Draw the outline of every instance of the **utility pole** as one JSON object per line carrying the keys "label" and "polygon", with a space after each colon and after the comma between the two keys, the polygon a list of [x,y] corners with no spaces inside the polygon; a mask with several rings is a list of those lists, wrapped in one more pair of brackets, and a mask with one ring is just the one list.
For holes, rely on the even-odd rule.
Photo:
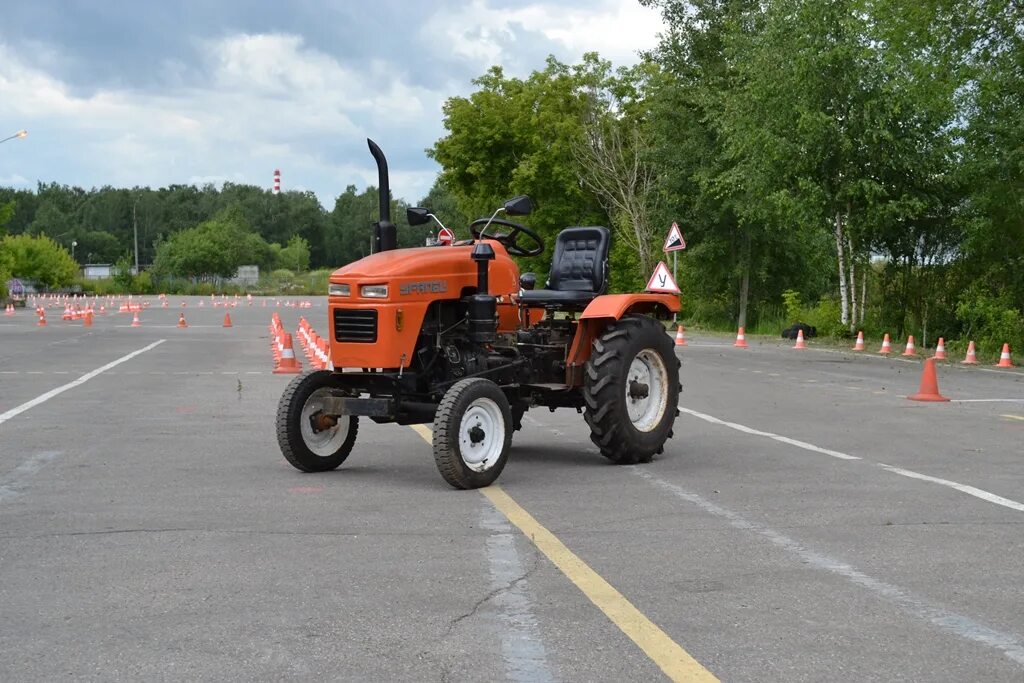
{"label": "utility pole", "polygon": [[137,201],[137,197],[133,205],[133,227],[134,237],[135,269],[135,274],[139,276],[139,259],[138,244],[137,221],[136,213]]}

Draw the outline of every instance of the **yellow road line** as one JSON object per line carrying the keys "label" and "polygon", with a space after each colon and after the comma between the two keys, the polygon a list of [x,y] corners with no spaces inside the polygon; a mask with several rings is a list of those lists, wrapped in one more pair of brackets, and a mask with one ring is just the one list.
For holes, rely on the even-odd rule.
{"label": "yellow road line", "polygon": [[1014,420],[1024,421],[1024,416],[1008,414],[1002,414],[1001,417]]}
{"label": "yellow road line", "polygon": [[[633,605],[619,592],[534,518],[498,485],[492,485],[479,491],[516,527],[597,607],[628,637],[673,681],[713,682],[719,680]],[[432,432],[424,425],[412,425],[413,429],[426,441],[432,442]]]}

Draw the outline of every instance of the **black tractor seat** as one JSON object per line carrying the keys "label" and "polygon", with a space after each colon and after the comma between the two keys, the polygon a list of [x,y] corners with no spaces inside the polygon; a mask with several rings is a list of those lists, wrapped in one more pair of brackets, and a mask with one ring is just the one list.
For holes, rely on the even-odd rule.
{"label": "black tractor seat", "polygon": [[610,234],[607,228],[599,226],[565,228],[558,234],[554,250],[551,268],[545,289],[524,289],[520,295],[520,301],[527,306],[563,310],[582,310],[596,297],[607,292],[607,264],[610,241]]}

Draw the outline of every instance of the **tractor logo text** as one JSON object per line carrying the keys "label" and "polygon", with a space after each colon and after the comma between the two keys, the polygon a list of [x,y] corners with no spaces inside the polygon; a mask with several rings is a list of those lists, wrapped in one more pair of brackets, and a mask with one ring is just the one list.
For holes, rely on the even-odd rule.
{"label": "tractor logo text", "polygon": [[401,295],[405,295],[429,293],[443,293],[447,291],[447,282],[440,280],[428,281],[406,283],[401,285],[399,289]]}

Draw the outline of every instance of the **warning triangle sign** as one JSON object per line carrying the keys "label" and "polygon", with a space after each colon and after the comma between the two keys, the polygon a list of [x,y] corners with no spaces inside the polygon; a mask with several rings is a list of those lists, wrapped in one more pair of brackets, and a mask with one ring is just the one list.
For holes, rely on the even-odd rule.
{"label": "warning triangle sign", "polygon": [[453,245],[454,235],[452,231],[445,227],[442,227],[437,234],[437,241],[445,245]]}
{"label": "warning triangle sign", "polygon": [[659,262],[646,287],[646,291],[679,294],[680,291],[673,277],[664,262]]}
{"label": "warning triangle sign", "polygon": [[686,249],[686,245],[677,223],[673,222],[665,242],[663,249],[664,252],[669,252]]}

